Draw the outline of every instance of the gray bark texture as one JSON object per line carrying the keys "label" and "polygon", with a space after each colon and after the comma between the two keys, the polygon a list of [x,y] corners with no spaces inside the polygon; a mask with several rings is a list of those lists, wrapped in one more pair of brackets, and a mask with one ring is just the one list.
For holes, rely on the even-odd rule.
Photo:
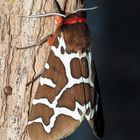
{"label": "gray bark texture", "polygon": [[0,140],[31,140],[25,131],[27,123],[28,117],[28,112],[30,108],[30,104],[35,95],[39,79],[30,85],[31,86],[26,87],[26,84],[42,70],[43,66],[47,59],[50,49],[47,43],[45,43],[41,46],[24,50],[16,50],[17,46],[19,48],[25,47],[31,45],[35,43],[54,31],[56,27],[55,28],[54,21],[54,17],[32,18],[21,18],[20,15],[30,15],[44,13],[55,12],[59,12],[58,4],[63,10],[65,9],[68,13],[78,8],[83,6],[83,0],[1,0],[0,3]]}

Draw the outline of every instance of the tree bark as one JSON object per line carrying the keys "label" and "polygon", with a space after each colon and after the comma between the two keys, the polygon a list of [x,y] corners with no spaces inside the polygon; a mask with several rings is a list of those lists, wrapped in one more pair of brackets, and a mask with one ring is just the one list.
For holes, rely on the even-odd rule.
{"label": "tree bark", "polygon": [[28,117],[28,111],[30,107],[30,103],[34,96],[35,95],[38,83],[38,80],[32,84],[28,87],[26,87],[26,83],[28,82],[42,70],[43,66],[47,59],[50,50],[47,43],[44,43],[41,48],[40,46],[24,50],[16,50],[16,46],[20,48],[31,45],[35,43],[54,31],[55,29],[53,17],[33,18],[32,19],[28,18],[22,18],[18,15],[30,15],[42,13],[58,12],[58,3],[62,9],[70,12],[78,8],[78,7],[82,7],[83,3],[82,0],[1,0],[0,5],[0,140],[30,140],[29,136],[26,134],[25,129],[27,123]]}

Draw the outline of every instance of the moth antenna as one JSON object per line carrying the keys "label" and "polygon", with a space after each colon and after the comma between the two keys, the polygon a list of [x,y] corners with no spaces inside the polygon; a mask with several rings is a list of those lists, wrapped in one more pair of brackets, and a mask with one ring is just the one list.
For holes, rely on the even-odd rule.
{"label": "moth antenna", "polygon": [[98,6],[94,6],[96,7],[86,8],[81,8],[74,11],[72,12],[75,13],[79,11],[85,11],[94,10],[98,8]]}
{"label": "moth antenna", "polygon": [[38,18],[48,16],[57,16],[66,17],[66,15],[58,13],[49,13],[47,14],[43,14],[37,15],[25,16],[21,16],[19,17],[28,18]]}

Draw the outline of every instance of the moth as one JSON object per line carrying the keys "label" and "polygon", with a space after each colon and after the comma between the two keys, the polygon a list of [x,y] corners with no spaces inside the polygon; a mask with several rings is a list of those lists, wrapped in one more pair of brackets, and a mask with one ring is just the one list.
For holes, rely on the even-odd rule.
{"label": "moth", "polygon": [[[68,136],[74,132],[80,125],[85,118],[88,122],[97,138],[102,138],[104,133],[104,121],[100,93],[95,65],[92,55],[91,46],[91,41],[90,32],[88,27],[86,23],[86,17],[83,11],[87,11],[84,9],[78,9],[72,13],[67,15],[56,13],[51,13],[44,16],[56,16],[56,23],[59,23],[57,28],[53,35],[47,38],[51,44],[51,48],[48,59],[45,65],[45,68],[40,78],[40,82],[35,96],[32,102],[32,108],[29,113],[29,117],[28,121],[27,130],[32,140],[58,140]],[[43,15],[35,16],[36,17],[40,17]],[[28,17],[34,17],[33,15]]]}

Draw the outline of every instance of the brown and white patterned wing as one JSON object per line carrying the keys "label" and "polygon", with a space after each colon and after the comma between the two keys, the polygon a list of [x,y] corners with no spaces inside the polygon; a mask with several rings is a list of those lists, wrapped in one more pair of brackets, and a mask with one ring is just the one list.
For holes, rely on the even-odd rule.
{"label": "brown and white patterned wing", "polygon": [[37,92],[33,101],[33,105],[31,111],[29,115],[29,119],[27,128],[30,136],[32,140],[58,140],[71,134],[80,124],[85,117],[87,119],[98,137],[97,123],[101,121],[97,120],[98,115],[96,115],[100,107],[98,103],[99,96],[98,91],[96,93],[96,88],[95,83],[96,85],[95,75],[94,77],[95,72],[92,67],[92,59],[91,52],[89,51],[81,53],[77,52],[78,53],[67,53],[66,49],[66,45],[64,41],[63,36],[58,37],[58,45],[52,46],[48,60],[45,65],[45,69],[40,79],[40,83]]}
{"label": "brown and white patterned wing", "polygon": [[[81,54],[77,53],[73,53],[69,54],[65,51],[66,47],[63,37],[58,37],[58,46],[52,46],[48,60],[48,61],[45,65],[45,69],[41,78],[39,86],[37,92],[33,101],[33,105],[31,111],[29,115],[29,119],[27,128],[30,136],[33,140],[57,140],[69,135],[78,127],[83,119],[84,119],[85,109],[84,84],[84,80],[87,84],[87,88],[89,85],[93,86],[92,82],[88,80],[88,77],[83,77],[80,67],[80,61],[86,57],[86,53]],[[87,105],[91,105],[88,102]]]}

